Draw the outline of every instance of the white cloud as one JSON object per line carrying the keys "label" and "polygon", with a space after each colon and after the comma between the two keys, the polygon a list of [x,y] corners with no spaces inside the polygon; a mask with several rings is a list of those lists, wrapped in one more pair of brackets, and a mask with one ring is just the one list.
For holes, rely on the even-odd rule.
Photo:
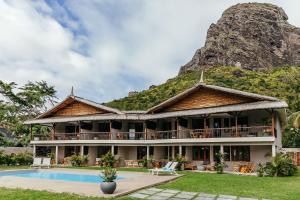
{"label": "white cloud", "polygon": [[[30,80],[44,80],[56,86],[61,98],[67,95],[72,85],[75,87],[75,94],[98,101],[106,101],[126,95],[129,90],[140,90],[148,85],[161,83],[177,74],[179,67],[189,61],[197,48],[203,46],[209,25],[219,19],[223,11],[230,6],[243,1],[220,1],[214,0],[207,2],[195,0],[178,0],[162,1],[158,0],[144,1],[126,1],[108,0],[98,1],[92,0],[81,3],[77,1],[54,1],[49,5],[42,1],[28,1],[16,0],[8,1],[0,0],[0,80],[13,81],[22,84]],[[300,15],[297,9],[299,4],[295,1],[270,1],[283,7],[289,16],[291,24],[300,26]]]}

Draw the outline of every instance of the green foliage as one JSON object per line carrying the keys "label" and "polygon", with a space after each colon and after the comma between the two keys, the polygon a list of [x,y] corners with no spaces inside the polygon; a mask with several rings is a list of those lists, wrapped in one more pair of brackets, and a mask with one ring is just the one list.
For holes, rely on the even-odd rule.
{"label": "green foliage", "polygon": [[224,168],[227,168],[228,166],[224,161],[224,159],[225,155],[220,152],[219,151],[216,155],[218,161],[215,166],[216,170],[218,174],[223,174],[224,170]]}
{"label": "green foliage", "polygon": [[[206,69],[204,75],[204,79],[207,84],[211,84],[260,94],[272,96],[279,98],[288,102],[291,111],[300,111],[300,67],[280,67],[265,71],[252,71],[235,67],[213,67],[215,68]],[[135,95],[106,103],[106,105],[123,110],[145,110],[195,85],[200,80],[200,72],[190,72],[174,78],[170,79],[165,83],[158,86],[152,87],[150,89],[142,91]]]}
{"label": "green foliage", "polygon": [[265,172],[265,168],[263,164],[261,163],[258,164],[257,173],[258,177],[263,177]]}
{"label": "green foliage", "polygon": [[139,164],[142,164],[143,167],[146,168],[152,167],[149,165],[152,165],[154,161],[153,157],[151,156],[150,155],[148,160],[147,157],[148,156],[144,156],[141,160],[138,161]]}
{"label": "green foliage", "polygon": [[292,176],[296,174],[297,172],[297,168],[294,164],[292,158],[287,154],[281,153],[277,153],[276,156],[271,159],[271,162],[267,163],[265,167],[264,168],[264,174],[266,174],[268,176]]}
{"label": "green foliage", "polygon": [[285,130],[285,131],[282,138],[282,144],[284,148],[288,148],[286,147],[293,148],[299,148],[300,146],[300,129],[298,128],[293,128],[287,127]]}
{"label": "green foliage", "polygon": [[108,167],[113,167],[117,160],[115,159],[114,155],[110,152],[106,153],[108,154],[103,155],[101,159],[102,163],[103,166]]}
{"label": "green foliage", "polygon": [[173,161],[175,162],[179,162],[178,163],[176,167],[176,170],[179,171],[183,170],[182,169],[182,166],[186,161],[185,157],[181,156],[183,155],[177,154],[174,159]]}
{"label": "green foliage", "polygon": [[117,177],[116,169],[111,167],[106,167],[102,172],[100,175],[100,176],[103,180],[103,182],[113,182]]}
{"label": "green foliage", "polygon": [[28,165],[32,164],[33,160],[33,158],[32,154],[28,153],[11,154],[9,155],[3,153],[5,152],[1,151],[0,152],[0,165],[14,166],[17,165]]}
{"label": "green foliage", "polygon": [[79,166],[86,166],[88,162],[88,156],[75,155],[75,154],[70,157],[71,165],[74,166],[78,167]]}
{"label": "green foliage", "polygon": [[53,105],[55,101],[56,97],[56,92],[53,86],[48,86],[46,82],[42,81],[33,83],[34,82],[29,82],[22,86],[18,87],[16,83],[12,82],[10,83],[6,83],[0,80],[0,127],[6,129],[10,132],[17,138],[21,141],[14,145],[20,146],[27,145],[29,140],[29,130],[28,126],[23,125],[23,122],[28,119],[30,119],[37,116],[46,110],[48,105]]}

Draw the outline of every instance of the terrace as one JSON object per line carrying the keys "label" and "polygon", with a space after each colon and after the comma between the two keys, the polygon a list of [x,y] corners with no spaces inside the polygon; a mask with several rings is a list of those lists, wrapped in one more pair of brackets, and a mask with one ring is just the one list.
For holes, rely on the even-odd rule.
{"label": "terrace", "polygon": [[251,126],[249,127],[241,127],[219,128],[190,129],[179,130],[175,130],[157,131],[154,130],[142,132],[137,132],[133,131],[127,132],[120,131],[108,132],[96,132],[92,131],[88,132],[80,130],[78,133],[57,133],[50,136],[41,135],[37,134],[33,136],[33,140],[37,141],[40,140],[154,140],[177,139],[190,139],[213,138],[228,138],[251,137],[272,137],[274,134],[272,130],[272,126]]}

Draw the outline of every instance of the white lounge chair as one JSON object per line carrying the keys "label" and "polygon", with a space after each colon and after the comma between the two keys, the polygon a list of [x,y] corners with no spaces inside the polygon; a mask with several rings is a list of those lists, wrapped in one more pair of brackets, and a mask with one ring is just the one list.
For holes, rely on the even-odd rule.
{"label": "white lounge chair", "polygon": [[[159,169],[167,169],[171,166],[173,162],[169,161],[171,162],[169,162],[162,168]],[[158,169],[149,169],[149,174],[150,172],[153,176],[155,174],[153,173],[157,170],[160,170]]]}
{"label": "white lounge chair", "polygon": [[45,167],[50,168],[51,164],[51,158],[43,158],[43,163],[42,161],[41,167]]}
{"label": "white lounge chair", "polygon": [[175,169],[178,164],[178,162],[173,162],[170,167],[166,168],[156,169],[155,168],[153,174],[155,174],[155,171],[158,176],[159,174],[160,173],[165,173],[177,175],[176,170],[177,169]]}
{"label": "white lounge chair", "polygon": [[33,164],[29,166],[32,168],[41,167],[42,163],[42,158],[34,158],[33,163]]}

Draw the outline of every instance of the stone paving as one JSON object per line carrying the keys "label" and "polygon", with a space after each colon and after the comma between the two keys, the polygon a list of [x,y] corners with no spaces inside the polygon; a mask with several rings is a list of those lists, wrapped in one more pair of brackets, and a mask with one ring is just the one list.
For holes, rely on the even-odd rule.
{"label": "stone paving", "polygon": [[176,190],[168,189],[149,188],[147,189],[141,190],[128,196],[139,199],[160,200],[259,200],[256,198],[251,198],[241,197],[230,195],[225,195],[219,194],[219,195],[204,193],[188,192]]}

